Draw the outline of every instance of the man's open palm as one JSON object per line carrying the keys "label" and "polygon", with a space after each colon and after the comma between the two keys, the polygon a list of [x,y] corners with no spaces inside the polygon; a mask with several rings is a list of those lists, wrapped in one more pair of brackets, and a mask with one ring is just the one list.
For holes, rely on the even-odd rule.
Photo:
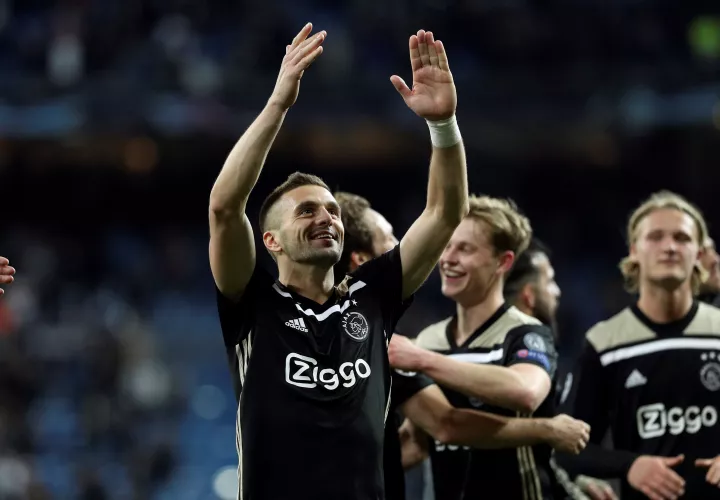
{"label": "man's open palm", "polygon": [[449,118],[454,115],[457,103],[456,91],[445,50],[441,41],[435,41],[432,32],[420,31],[409,38],[410,57],[413,74],[413,84],[411,90],[400,76],[392,75],[391,81],[406,103],[418,116],[428,120],[435,121]]}

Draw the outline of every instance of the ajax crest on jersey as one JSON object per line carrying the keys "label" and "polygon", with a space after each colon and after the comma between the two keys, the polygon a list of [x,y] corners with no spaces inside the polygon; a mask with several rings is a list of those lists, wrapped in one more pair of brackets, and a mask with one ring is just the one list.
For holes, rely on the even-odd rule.
{"label": "ajax crest on jersey", "polygon": [[352,311],[354,312],[349,312],[344,315],[342,321],[342,325],[345,332],[350,338],[356,341],[362,341],[367,338],[369,331],[369,326],[367,320],[361,313]]}

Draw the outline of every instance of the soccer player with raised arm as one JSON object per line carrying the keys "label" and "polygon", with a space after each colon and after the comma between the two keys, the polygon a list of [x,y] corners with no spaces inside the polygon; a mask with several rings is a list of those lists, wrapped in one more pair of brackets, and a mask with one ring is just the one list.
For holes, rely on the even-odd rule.
{"label": "soccer player with raised arm", "polygon": [[[527,248],[532,236],[530,221],[509,200],[471,196],[470,211],[454,233],[440,259],[442,293],[456,303],[456,314],[423,330],[414,343],[399,335],[392,339],[389,351],[391,365],[399,369],[422,372],[437,382],[453,406],[465,408],[476,408],[503,416],[550,417],[555,415],[554,382],[557,359],[553,333],[548,326],[505,302],[503,294],[504,281],[516,258]],[[542,443],[515,449],[485,450],[450,447],[436,441],[430,449],[436,499],[449,500],[460,499],[548,499],[557,489],[556,479],[550,467],[551,447]]]}
{"label": "soccer player with raised arm", "polygon": [[[591,440],[586,450],[576,457],[558,455],[558,461],[568,472],[622,480],[621,499],[626,500],[648,498],[659,500],[680,498],[694,500],[720,498],[720,425],[718,421],[720,386],[720,309],[693,299],[707,274],[698,263],[708,231],[701,212],[678,194],[664,191],[654,194],[634,211],[629,220],[627,230],[629,251],[621,266],[627,290],[638,294],[636,302],[612,317],[595,325],[587,332],[585,347],[579,359],[566,409],[592,423]],[[611,431],[614,449],[603,448],[600,444],[607,430]]]}
{"label": "soccer player with raised arm", "polygon": [[[440,388],[423,374],[392,371],[391,405],[386,426],[385,455],[385,472],[386,496],[388,500],[405,500],[404,469],[414,465],[427,458],[427,440],[416,439],[410,425],[403,428],[402,451],[398,430],[400,422],[398,413],[409,419],[435,439],[448,445],[462,445],[485,449],[506,448],[546,443],[559,450],[575,454],[584,447],[589,429],[585,423],[561,415],[551,418],[526,419],[512,418],[474,410],[458,409],[450,404]],[[391,224],[361,196],[345,192],[337,192],[333,195],[340,204],[345,235],[343,254],[335,269],[337,281],[366,263],[391,250],[398,243]]]}
{"label": "soccer player with raised arm", "polygon": [[322,51],[325,31],[310,35],[313,26],[307,24],[286,48],[275,89],[262,112],[234,146],[215,183],[209,199],[210,263],[216,286],[221,327],[238,397],[237,432],[239,497],[255,500],[375,500],[384,498],[383,461],[384,426],[390,399],[390,373],[386,344],[413,294],[429,276],[452,233],[467,212],[468,197],[465,152],[455,118],[456,92],[443,44],[423,29],[408,39],[414,86],[408,88],[399,76],[390,79],[410,109],[429,123],[432,146],[426,207],[399,244],[384,255],[357,269],[336,287],[333,268],[342,254],[344,235],[340,208],[324,181],[307,174],[295,174],[269,194],[261,207],[259,227],[264,245],[277,264],[278,276],[275,280],[257,264],[252,230],[244,209],[279,128],[298,95],[301,76]]}

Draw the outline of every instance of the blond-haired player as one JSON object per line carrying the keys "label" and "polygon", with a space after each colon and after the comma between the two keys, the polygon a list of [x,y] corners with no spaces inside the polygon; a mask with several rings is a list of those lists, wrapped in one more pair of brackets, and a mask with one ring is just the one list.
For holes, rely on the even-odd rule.
{"label": "blond-haired player", "polygon": [[[592,424],[591,445],[577,457],[557,457],[568,472],[622,480],[621,497],[625,500],[644,498],[659,499],[701,499],[720,498],[720,458],[720,426],[718,422],[720,387],[720,310],[695,300],[706,273],[699,263],[708,228],[700,211],[680,195],[662,190],[644,201],[630,217],[627,230],[629,252],[620,265],[627,291],[637,294],[637,302],[591,328],[586,336],[586,345],[578,362],[567,410]],[[602,449],[599,445],[608,428],[612,434],[614,450]]]}
{"label": "blond-haired player", "polygon": [[[426,458],[426,446],[419,446],[408,433],[402,432],[402,450],[398,428],[400,421],[397,417],[401,414],[436,439],[449,444],[462,444],[483,449],[512,448],[518,445],[529,445],[542,442],[547,443],[557,449],[578,453],[585,444],[589,430],[584,423],[561,415],[548,419],[527,419],[511,418],[474,410],[458,409],[451,406],[439,387],[423,374],[393,371],[391,404],[386,424],[384,450],[384,476],[386,487],[385,492],[387,500],[398,500],[406,498],[403,467],[410,468]],[[336,280],[340,280],[363,265],[391,250],[397,243],[392,226],[381,214],[374,210],[366,199],[358,195],[345,192],[337,192],[333,195],[340,205],[345,233],[345,242],[341,258],[335,269],[337,275]]]}
{"label": "blond-haired player", "polygon": [[[553,393],[557,358],[552,330],[538,320],[505,303],[503,292],[504,281],[516,258],[527,248],[533,234],[530,222],[511,201],[487,196],[470,198],[470,213],[457,228],[440,259],[442,294],[456,302],[456,315],[422,330],[414,344],[402,337],[393,337],[389,352],[391,363],[396,368],[423,372],[438,383],[451,403],[456,407],[481,408],[485,411],[508,416],[551,416],[555,414]],[[436,498],[445,500],[464,499],[531,499],[550,498],[557,485],[549,465],[551,450],[547,445],[526,446],[504,450],[480,450],[449,446],[436,441],[430,448]]]}

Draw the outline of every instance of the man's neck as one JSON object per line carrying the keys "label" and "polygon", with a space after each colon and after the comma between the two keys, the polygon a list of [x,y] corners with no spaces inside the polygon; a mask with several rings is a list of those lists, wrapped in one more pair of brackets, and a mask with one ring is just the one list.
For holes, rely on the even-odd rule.
{"label": "man's neck", "polygon": [[302,264],[291,261],[288,265],[282,265],[278,264],[279,276],[278,280],[285,286],[301,296],[321,304],[325,302],[333,292],[334,284],[334,276],[332,267],[326,268],[315,265]]}
{"label": "man's neck", "polygon": [[641,312],[652,321],[659,324],[668,323],[681,319],[687,315],[692,307],[693,301],[693,297],[689,282],[674,290],[668,290],[652,284],[641,284],[639,297],[637,305]]}
{"label": "man's neck", "polygon": [[456,345],[461,345],[490,318],[504,303],[504,298],[500,289],[487,293],[487,295],[484,300],[476,304],[468,305],[462,305],[458,303],[456,306],[457,322],[454,334]]}

